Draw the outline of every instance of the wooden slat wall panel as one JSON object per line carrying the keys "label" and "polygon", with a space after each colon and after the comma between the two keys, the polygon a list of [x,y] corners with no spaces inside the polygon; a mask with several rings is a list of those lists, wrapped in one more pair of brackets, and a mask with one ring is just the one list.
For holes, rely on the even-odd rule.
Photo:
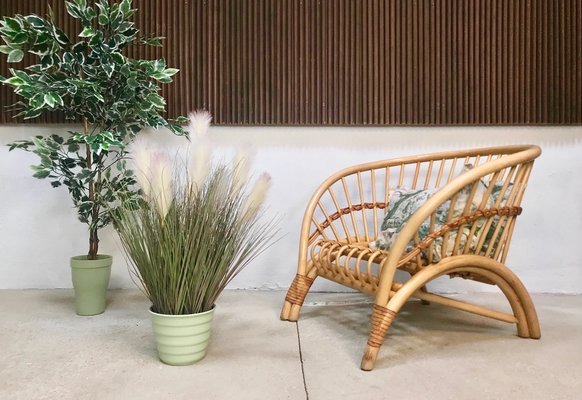
{"label": "wooden slat wall panel", "polygon": [[[170,65],[181,69],[175,83],[163,89],[171,116],[187,114],[190,109],[205,108],[214,114],[214,123],[232,125],[460,125],[582,124],[582,3],[578,0],[189,0],[135,0],[135,5],[140,9],[136,21],[139,29],[167,37],[164,48],[134,48],[129,51],[135,57],[148,58],[165,57]],[[64,14],[64,0],[0,0],[0,15],[45,13],[49,2],[68,31],[76,31]],[[0,107],[12,104],[16,99],[6,87],[0,89]],[[61,115],[38,118],[38,122],[62,122]],[[1,112],[0,122],[12,122],[9,113]],[[7,75],[7,65],[3,57],[0,74]]]}

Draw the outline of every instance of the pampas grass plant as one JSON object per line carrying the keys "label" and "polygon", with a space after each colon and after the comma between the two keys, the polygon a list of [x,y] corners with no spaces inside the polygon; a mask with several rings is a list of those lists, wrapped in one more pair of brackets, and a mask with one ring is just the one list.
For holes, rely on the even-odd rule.
{"label": "pampas grass plant", "polygon": [[[270,184],[270,176],[262,174],[251,188],[247,177],[242,185],[236,167],[221,166],[209,167],[207,163],[208,155],[194,148],[191,153],[193,157],[199,156],[204,157],[203,163],[193,160],[189,163],[171,161],[171,157],[163,156],[156,149],[137,141],[134,158],[144,164],[136,166],[138,179],[143,187],[144,199],[141,207],[123,206],[115,216],[115,226],[119,234],[122,245],[130,261],[130,271],[152,303],[152,311],[159,314],[180,315],[200,313],[211,310],[222,291],[237,274],[272,243],[276,233],[274,220],[264,221],[260,215],[261,207]],[[190,124],[197,129],[207,129],[204,123],[194,119]],[[197,166],[205,171],[186,168],[187,164]],[[190,132],[195,134],[195,141],[204,140],[197,132]],[[208,115],[202,114],[203,119],[209,122]]]}

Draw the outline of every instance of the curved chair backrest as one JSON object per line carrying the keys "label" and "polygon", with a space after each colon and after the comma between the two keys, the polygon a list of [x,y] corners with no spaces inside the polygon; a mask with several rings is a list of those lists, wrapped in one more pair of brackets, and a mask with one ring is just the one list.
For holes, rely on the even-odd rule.
{"label": "curved chair backrest", "polygon": [[[422,257],[430,262],[457,254],[477,254],[504,260],[507,252],[516,217],[521,211],[520,205],[533,162],[542,151],[536,145],[497,147],[438,153],[374,162],[350,167],[338,172],[325,181],[315,193],[307,209],[303,223],[300,253],[305,253],[311,243],[319,239],[366,244],[375,240],[380,232],[380,226],[393,189],[398,188],[419,189],[439,189],[426,204],[417,211],[404,228],[393,248],[402,264],[414,258],[420,263]],[[419,233],[421,226],[424,234]]]}

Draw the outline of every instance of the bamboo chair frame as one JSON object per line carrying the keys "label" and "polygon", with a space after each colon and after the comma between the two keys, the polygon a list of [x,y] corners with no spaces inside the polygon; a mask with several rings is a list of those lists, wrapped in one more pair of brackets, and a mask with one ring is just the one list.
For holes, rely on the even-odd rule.
{"label": "bamboo chair frame", "polygon": [[[301,230],[297,273],[288,291],[281,313],[281,320],[297,321],[302,304],[314,280],[321,277],[374,296],[370,332],[361,365],[362,370],[373,370],[379,350],[394,319],[405,302],[412,297],[421,299],[425,303],[433,302],[516,325],[518,337],[538,339],[541,335],[537,314],[529,294],[519,279],[505,264],[516,217],[521,213],[521,201],[534,161],[541,153],[541,148],[533,145],[519,145],[446,152],[373,162],[349,167],[331,176],[316,191],[307,207]],[[379,223],[389,202],[391,189],[400,186],[421,189],[436,188],[437,192],[412,215],[388,251],[373,249],[367,245],[379,236]],[[428,292],[426,284],[443,275],[464,278],[498,286],[509,302],[513,313],[506,313]],[[468,187],[470,192],[461,216],[453,217],[453,210],[460,192]],[[446,223],[440,227],[436,223],[437,208],[450,200]],[[486,184],[487,189],[476,210],[471,207],[480,180]],[[404,282],[395,282],[396,270],[408,271],[410,278]],[[420,241],[419,228],[424,224],[429,226],[429,234]],[[492,191],[495,185],[501,190],[499,196],[493,201]],[[470,162],[474,167],[463,174],[459,169]],[[468,227],[470,233],[464,245],[461,238]],[[432,244],[441,239],[441,249],[437,252]],[[453,247],[449,247],[453,234],[457,234]]]}

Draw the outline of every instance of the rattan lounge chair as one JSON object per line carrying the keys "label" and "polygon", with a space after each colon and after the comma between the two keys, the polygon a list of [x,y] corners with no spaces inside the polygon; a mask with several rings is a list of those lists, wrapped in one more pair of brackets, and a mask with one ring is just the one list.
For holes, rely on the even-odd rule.
{"label": "rattan lounge chair", "polygon": [[[516,324],[518,337],[540,339],[540,328],[535,308],[525,287],[505,263],[516,218],[523,211],[520,205],[534,161],[541,153],[540,147],[530,145],[520,145],[447,152],[374,162],[351,167],[334,174],[317,189],[307,208],[302,225],[299,249],[298,271],[288,291],[281,314],[281,320],[296,321],[306,295],[315,279],[321,277],[374,296],[370,332],[361,364],[363,370],[373,370],[380,347],[389,328],[400,309],[411,297],[448,306],[498,320]],[[426,284],[443,274],[498,286],[509,302],[513,313],[502,312],[428,292]],[[432,195],[407,220],[388,250],[371,246],[382,234],[382,221],[395,187],[413,190],[433,190]],[[395,282],[396,269],[410,273],[410,278],[402,282]]]}

